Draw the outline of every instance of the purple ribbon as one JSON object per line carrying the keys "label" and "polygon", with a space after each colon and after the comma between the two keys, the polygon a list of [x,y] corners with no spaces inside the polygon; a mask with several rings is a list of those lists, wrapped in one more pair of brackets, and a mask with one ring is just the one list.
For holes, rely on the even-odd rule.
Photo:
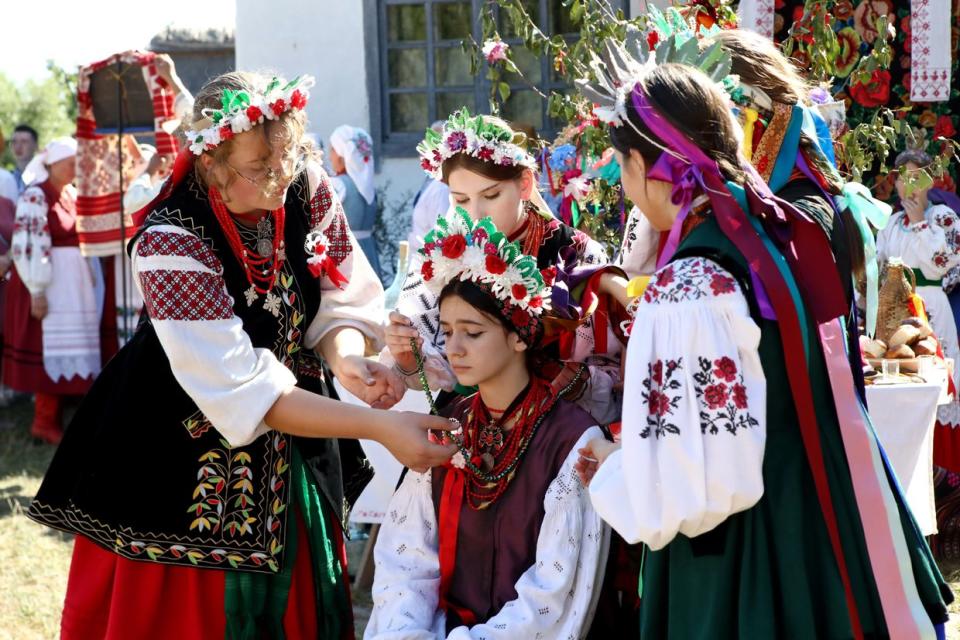
{"label": "purple ribbon", "polygon": [[[658,259],[658,268],[667,263],[676,251],[682,232],[684,221],[690,210],[689,204],[684,208],[684,198],[689,197],[691,202],[694,190],[699,184],[710,200],[716,215],[727,215],[738,225],[736,211],[741,207],[728,189],[709,188],[709,182],[725,185],[725,180],[716,162],[666,121],[647,101],[642,89],[638,85],[632,93],[633,106],[646,125],[671,151],[664,151],[647,176],[674,183],[671,199],[676,204],[681,204],[681,211],[670,230],[667,242]],[[755,269],[751,265],[750,274],[760,312],[765,319],[776,320],[776,315],[771,301]],[[768,187],[748,163],[743,162],[753,185],[763,196],[773,196]],[[680,159],[677,155],[683,156],[686,160]]]}

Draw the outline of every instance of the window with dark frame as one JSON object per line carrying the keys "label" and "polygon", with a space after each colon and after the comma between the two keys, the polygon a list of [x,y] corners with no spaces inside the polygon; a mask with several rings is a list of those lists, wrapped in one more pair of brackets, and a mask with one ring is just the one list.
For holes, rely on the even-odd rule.
{"label": "window with dark frame", "polygon": [[[481,40],[480,12],[485,0],[367,0],[376,3],[378,45],[367,50],[378,52],[379,64],[369,69],[374,73],[371,84],[374,130],[379,129],[378,141],[383,155],[393,157],[415,156],[415,146],[422,138],[424,130],[434,121],[446,117],[459,107],[466,106],[473,112],[487,112],[489,89],[485,65],[475,76],[470,73],[469,56],[462,50],[461,41],[472,36],[477,42]],[[509,84],[512,93],[500,111],[502,116],[513,122],[532,126],[542,138],[552,138],[559,125],[548,116],[546,102],[516,74],[505,74],[503,80]],[[552,61],[546,56],[536,56],[524,48],[505,16],[498,16],[499,31],[511,48],[512,58],[524,76],[545,94],[569,88],[554,70]],[[577,30],[561,0],[524,0],[525,9],[547,35],[562,34],[575,39]],[[628,0],[612,0],[611,4],[627,11]]]}

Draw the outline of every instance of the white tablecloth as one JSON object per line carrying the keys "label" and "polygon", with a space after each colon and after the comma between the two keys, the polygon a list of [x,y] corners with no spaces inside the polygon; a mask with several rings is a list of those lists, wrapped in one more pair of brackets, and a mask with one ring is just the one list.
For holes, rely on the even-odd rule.
{"label": "white tablecloth", "polygon": [[[368,440],[359,440],[363,449],[374,468],[375,475],[356,502],[350,516],[350,522],[361,523],[381,523],[384,517],[387,505],[396,488],[403,467],[384,446],[377,442]],[[424,393],[408,389],[402,400],[392,410],[429,413],[429,406]],[[336,380],[335,387],[342,400],[357,405],[366,406],[363,402],[344,389]]]}
{"label": "white tablecloth", "polygon": [[946,401],[946,379],[944,374],[941,380],[932,380],[928,383],[913,383],[893,385],[873,385],[866,388],[869,413],[875,429],[903,489],[907,503],[912,511],[923,535],[931,535],[937,532],[932,471],[933,449],[933,435],[938,404]]}

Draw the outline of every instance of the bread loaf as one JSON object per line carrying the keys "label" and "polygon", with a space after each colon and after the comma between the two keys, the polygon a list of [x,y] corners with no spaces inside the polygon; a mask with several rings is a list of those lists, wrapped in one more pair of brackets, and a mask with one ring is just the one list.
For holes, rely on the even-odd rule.
{"label": "bread loaf", "polygon": [[861,350],[866,357],[871,358],[879,359],[883,357],[887,350],[887,346],[882,340],[873,340],[865,336],[860,336],[860,344]]}
{"label": "bread loaf", "polygon": [[909,346],[902,344],[896,348],[891,347],[886,353],[884,358],[891,359],[907,359],[915,357],[915,353]]}
{"label": "bread loaf", "polygon": [[936,355],[938,346],[937,341],[932,337],[927,337],[918,341],[912,348],[917,356]]}
{"label": "bread loaf", "polygon": [[898,347],[908,345],[920,339],[921,335],[921,330],[908,324],[903,324],[891,335],[888,346],[890,350],[896,350]]}

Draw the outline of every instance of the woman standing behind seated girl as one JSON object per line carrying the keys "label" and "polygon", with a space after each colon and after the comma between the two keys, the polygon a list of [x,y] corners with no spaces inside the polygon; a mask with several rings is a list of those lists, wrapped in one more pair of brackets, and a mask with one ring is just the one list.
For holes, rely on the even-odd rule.
{"label": "woman standing behind seated girl", "polygon": [[374,165],[372,153],[372,140],[365,130],[347,125],[341,125],[334,130],[330,138],[330,162],[334,175],[330,180],[341,202],[354,235],[365,256],[379,278],[381,274],[377,246],[372,234],[377,212],[377,205],[374,181]]}
{"label": "woman standing behind seated girl", "polygon": [[374,607],[365,638],[560,638],[584,636],[591,622],[602,582],[609,537],[574,469],[578,449],[603,434],[586,412],[564,398],[564,391],[538,375],[540,353],[536,350],[543,333],[542,313],[549,290],[533,258],[524,254],[486,219],[474,223],[462,209],[425,239],[425,283],[438,295],[441,329],[449,362],[460,384],[479,387],[477,394],[455,400],[440,412],[463,426],[458,439],[459,451],[448,464],[425,473],[408,473],[390,503],[375,551]]}

